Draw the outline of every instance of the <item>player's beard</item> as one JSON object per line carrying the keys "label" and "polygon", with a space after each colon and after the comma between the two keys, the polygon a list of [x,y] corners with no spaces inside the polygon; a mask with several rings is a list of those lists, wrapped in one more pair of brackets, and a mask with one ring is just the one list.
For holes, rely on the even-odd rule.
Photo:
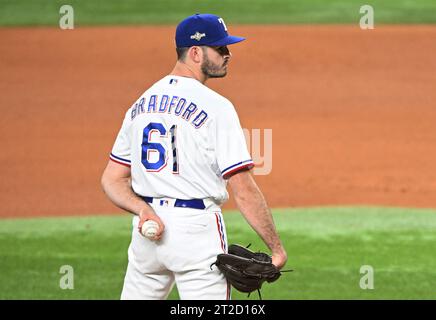
{"label": "player's beard", "polygon": [[222,65],[218,65],[209,60],[207,54],[205,54],[203,63],[201,65],[201,69],[204,75],[208,78],[221,78],[226,76],[227,72],[227,67],[228,59],[225,60]]}

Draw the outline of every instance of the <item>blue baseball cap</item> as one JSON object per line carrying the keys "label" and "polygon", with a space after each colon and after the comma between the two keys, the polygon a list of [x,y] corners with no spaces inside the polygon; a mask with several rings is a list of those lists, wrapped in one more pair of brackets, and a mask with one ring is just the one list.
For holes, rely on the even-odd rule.
{"label": "blue baseball cap", "polygon": [[175,40],[177,48],[196,46],[223,46],[232,44],[246,40],[242,37],[232,36],[228,34],[226,26],[223,19],[218,16],[211,14],[196,14],[188,17],[179,23],[176,30]]}

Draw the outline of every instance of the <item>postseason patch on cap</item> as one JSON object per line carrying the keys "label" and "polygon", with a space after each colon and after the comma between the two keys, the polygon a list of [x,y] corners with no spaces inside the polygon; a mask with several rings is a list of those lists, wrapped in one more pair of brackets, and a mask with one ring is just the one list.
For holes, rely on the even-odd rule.
{"label": "postseason patch on cap", "polygon": [[207,34],[203,33],[196,32],[193,36],[192,34],[190,38],[195,40],[200,41],[202,38],[203,37],[207,36],[205,35]]}

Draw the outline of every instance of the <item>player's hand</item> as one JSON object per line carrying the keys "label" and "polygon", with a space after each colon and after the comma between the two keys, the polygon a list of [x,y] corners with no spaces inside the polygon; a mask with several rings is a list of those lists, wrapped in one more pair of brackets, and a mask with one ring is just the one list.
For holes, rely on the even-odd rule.
{"label": "player's hand", "polygon": [[272,264],[274,264],[278,269],[282,269],[285,264],[286,264],[287,260],[287,254],[286,252],[282,247],[281,250],[272,253]]}
{"label": "player's hand", "polygon": [[165,227],[162,221],[159,217],[150,206],[144,208],[139,212],[139,216],[140,220],[138,226],[138,230],[141,235],[143,234],[141,233],[142,225],[148,220],[153,220],[158,223],[159,227],[159,228],[156,234],[153,238],[150,238],[150,240],[157,241],[161,239],[164,231]]}

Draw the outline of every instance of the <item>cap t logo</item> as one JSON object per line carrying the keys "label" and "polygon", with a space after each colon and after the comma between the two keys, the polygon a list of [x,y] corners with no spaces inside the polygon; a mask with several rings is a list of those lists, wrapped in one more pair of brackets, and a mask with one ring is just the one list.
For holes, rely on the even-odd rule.
{"label": "cap t logo", "polygon": [[204,37],[207,35],[204,33],[199,33],[198,30],[195,34],[190,36],[191,39],[195,39],[195,40],[199,41]]}

